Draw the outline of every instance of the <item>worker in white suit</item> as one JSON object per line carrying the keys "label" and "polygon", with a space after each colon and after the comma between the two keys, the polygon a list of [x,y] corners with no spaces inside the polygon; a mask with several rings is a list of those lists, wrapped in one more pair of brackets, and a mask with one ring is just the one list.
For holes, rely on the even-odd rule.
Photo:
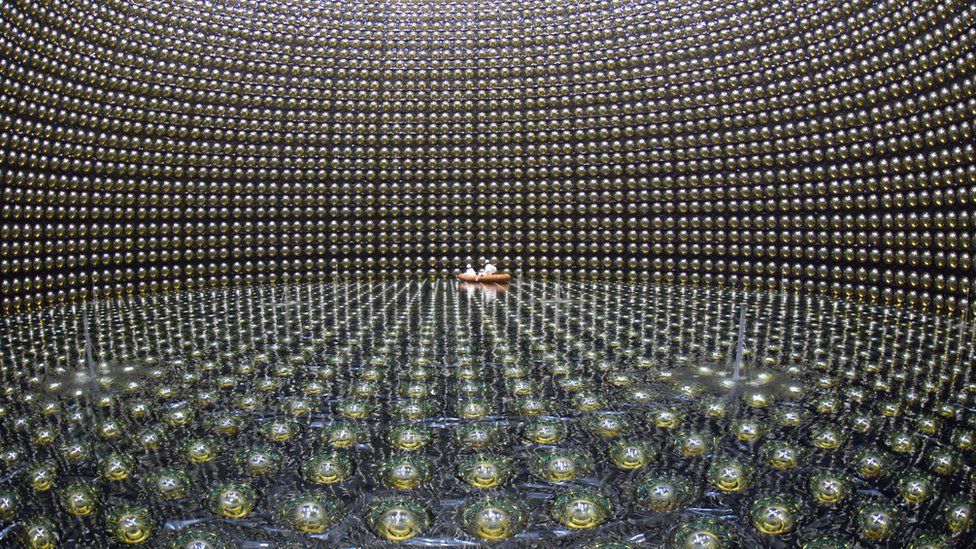
{"label": "worker in white suit", "polygon": [[478,275],[478,279],[479,279],[485,276],[492,275],[497,273],[497,269],[489,260],[484,266],[480,273]]}

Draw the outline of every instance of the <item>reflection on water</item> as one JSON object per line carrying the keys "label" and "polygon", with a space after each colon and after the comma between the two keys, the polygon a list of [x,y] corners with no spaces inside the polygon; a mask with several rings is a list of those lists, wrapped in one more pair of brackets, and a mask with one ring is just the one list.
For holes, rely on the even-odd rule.
{"label": "reflection on water", "polygon": [[459,282],[457,287],[466,294],[470,299],[477,296],[487,301],[492,301],[501,294],[507,291],[509,287],[509,283],[481,283]]}
{"label": "reflection on water", "polygon": [[486,541],[514,546],[808,546],[970,546],[973,506],[970,472],[976,445],[972,409],[974,347],[972,328],[957,320],[806,297],[631,284],[527,282],[498,286],[443,281],[343,283],[212,290],[79,305],[5,318],[0,330],[3,365],[0,512],[3,542],[99,546],[117,543],[229,548],[257,542],[369,547],[384,539],[423,545],[470,545]]}

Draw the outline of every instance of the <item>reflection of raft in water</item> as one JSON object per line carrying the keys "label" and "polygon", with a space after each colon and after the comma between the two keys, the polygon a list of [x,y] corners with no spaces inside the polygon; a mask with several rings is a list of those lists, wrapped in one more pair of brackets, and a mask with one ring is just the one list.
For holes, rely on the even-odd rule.
{"label": "reflection of raft in water", "polygon": [[505,283],[511,280],[511,275],[506,273],[499,273],[488,275],[483,275],[481,276],[462,273],[457,275],[458,279],[468,282],[493,283]]}
{"label": "reflection of raft in water", "polygon": [[484,295],[492,297],[505,292],[509,289],[509,283],[493,283],[489,284],[473,283],[461,281],[457,284],[459,289],[467,291],[469,294],[480,291]]}

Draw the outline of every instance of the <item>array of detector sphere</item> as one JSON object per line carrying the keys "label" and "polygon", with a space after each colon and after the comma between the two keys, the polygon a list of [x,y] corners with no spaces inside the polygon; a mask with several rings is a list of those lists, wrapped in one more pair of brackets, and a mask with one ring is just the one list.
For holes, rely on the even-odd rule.
{"label": "array of detector sphere", "polygon": [[3,541],[30,547],[140,545],[180,548],[238,547],[248,543],[371,547],[387,541],[427,544],[496,543],[502,546],[666,547],[965,547],[973,544],[975,452],[972,364],[976,356],[972,326],[957,320],[884,307],[780,294],[609,282],[526,282],[509,287],[433,282],[361,281],[204,290],[63,306],[3,318],[3,382],[0,388],[0,521]]}
{"label": "array of detector sphere", "polygon": [[0,287],[6,311],[93,295],[125,295],[220,285],[343,278],[444,276],[484,257],[521,276],[641,280],[800,291],[956,313],[972,307],[976,183],[973,114],[976,110],[976,6],[963,0],[671,1],[298,2],[280,1],[11,0],[0,5],[0,156],[2,188]]}

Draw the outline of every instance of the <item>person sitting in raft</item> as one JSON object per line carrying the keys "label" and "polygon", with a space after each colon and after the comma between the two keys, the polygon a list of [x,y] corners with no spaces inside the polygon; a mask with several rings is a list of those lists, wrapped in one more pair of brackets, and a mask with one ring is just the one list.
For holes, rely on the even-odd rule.
{"label": "person sitting in raft", "polygon": [[471,275],[476,276],[477,274],[472,265],[467,263],[466,270],[464,273],[466,275]]}
{"label": "person sitting in raft", "polygon": [[489,262],[486,262],[484,268],[478,274],[477,278],[479,281],[481,277],[491,275],[497,273],[497,268]]}

